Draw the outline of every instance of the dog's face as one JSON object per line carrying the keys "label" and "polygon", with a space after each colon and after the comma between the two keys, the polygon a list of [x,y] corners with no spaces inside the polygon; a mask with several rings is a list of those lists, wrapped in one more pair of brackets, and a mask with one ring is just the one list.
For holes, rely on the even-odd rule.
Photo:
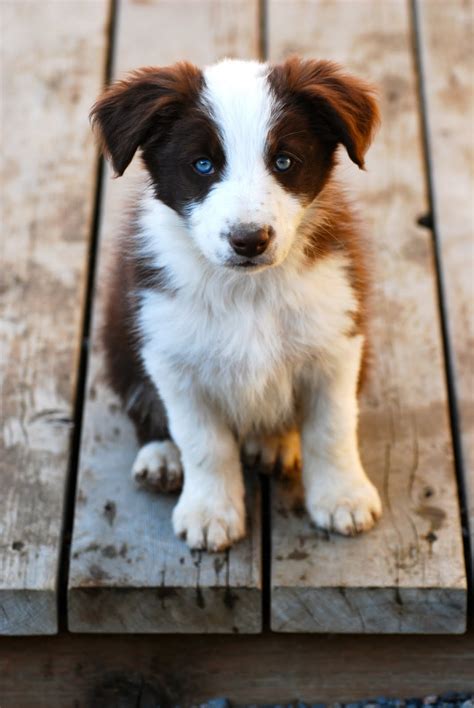
{"label": "dog's face", "polygon": [[320,192],[332,172],[337,144],[343,144],[352,160],[361,167],[378,115],[371,88],[357,79],[346,76],[331,62],[303,61],[293,58],[280,65],[227,60],[201,71],[192,65],[184,63],[161,69],[143,69],[111,87],[94,107],[92,114],[101,134],[103,143],[117,173],[122,174],[138,148],[142,151],[144,161],[152,180],[156,197],[181,215],[187,224],[190,237],[210,262],[249,273],[282,263],[298,238],[298,227],[306,209]]}

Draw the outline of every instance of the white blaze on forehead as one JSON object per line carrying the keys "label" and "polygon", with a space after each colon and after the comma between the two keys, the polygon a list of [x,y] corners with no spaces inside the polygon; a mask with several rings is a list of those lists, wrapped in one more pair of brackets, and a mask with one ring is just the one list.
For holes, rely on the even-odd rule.
{"label": "white blaze on forehead", "polygon": [[263,155],[267,138],[277,107],[267,79],[268,65],[251,61],[225,60],[204,70],[205,85],[202,100],[217,124],[223,141],[226,158],[226,172],[228,177],[248,179],[252,168],[263,166]]}
{"label": "white blaze on forehead", "polygon": [[297,197],[283,188],[265,162],[265,150],[269,132],[282,108],[268,81],[269,65],[248,61],[226,60],[204,70],[205,83],[201,97],[202,107],[209,113],[217,127],[225,155],[225,166],[222,174],[212,185],[204,199],[189,204],[187,210],[187,225],[196,244],[209,261],[216,265],[231,264],[236,257],[230,238],[235,226],[249,224],[272,227],[274,236],[265,256],[271,265],[283,262],[291,248],[302,213],[302,205]]}

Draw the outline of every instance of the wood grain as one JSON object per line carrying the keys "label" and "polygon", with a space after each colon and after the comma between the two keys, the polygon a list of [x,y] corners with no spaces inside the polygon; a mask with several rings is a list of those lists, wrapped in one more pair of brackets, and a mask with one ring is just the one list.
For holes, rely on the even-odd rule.
{"label": "wood grain", "polygon": [[316,0],[287,2],[269,0],[269,50],[271,59],[279,59],[292,52],[336,60],[380,86],[383,126],[368,156],[367,173],[360,173],[341,155],[341,176],[352,186],[373,241],[374,285],[372,339],[375,361],[361,404],[360,434],[363,463],[382,494],[385,511],[381,522],[372,533],[353,539],[324,535],[313,528],[301,507],[299,488],[273,487],[272,540],[272,629],[282,632],[452,633],[465,631],[466,586],[456,484],[453,468],[431,234],[416,223],[427,210],[416,82],[411,46],[409,4],[361,0],[354,2]]}
{"label": "wood grain", "polygon": [[439,243],[446,304],[448,333],[453,362],[457,398],[464,478],[471,543],[472,569],[474,574],[474,274],[474,142],[473,138],[474,114],[474,95],[472,84],[474,73],[474,56],[472,50],[474,27],[472,4],[461,0],[454,0],[448,3],[432,2],[418,2],[420,54],[422,59],[424,91],[426,103],[428,136],[431,161],[431,174],[434,203],[434,217]]}
{"label": "wood grain", "polygon": [[107,0],[36,3],[21,1],[1,3],[2,22],[7,29],[2,36],[2,179],[3,183],[0,293],[2,316],[0,335],[2,394],[2,437],[0,445],[0,634],[44,634],[57,632],[57,578],[65,485],[67,477],[73,413],[73,400],[81,326],[81,306],[94,195],[96,154],[86,118],[90,101],[101,85],[106,49]]}
{"label": "wood grain", "polygon": [[[248,537],[226,554],[190,553],[185,544],[173,536],[170,514],[177,498],[136,490],[130,478],[130,469],[137,447],[131,424],[121,411],[119,402],[104,384],[104,368],[98,335],[103,297],[102,287],[109,257],[129,195],[141,174],[136,161],[133,169],[122,179],[107,183],[95,303],[93,345],[90,362],[70,571],[69,598],[69,629],[79,632],[257,632],[261,630],[260,531],[260,502],[255,480],[250,482]],[[180,59],[187,59],[202,65],[224,56],[256,57],[258,41],[257,4],[253,0],[186,2],[120,3],[117,33],[115,76],[120,75],[127,69],[150,64],[167,64]]]}

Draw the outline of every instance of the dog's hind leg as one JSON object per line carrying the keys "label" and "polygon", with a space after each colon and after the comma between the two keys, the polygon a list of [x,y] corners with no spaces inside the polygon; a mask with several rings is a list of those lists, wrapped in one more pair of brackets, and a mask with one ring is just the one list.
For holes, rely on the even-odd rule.
{"label": "dog's hind leg", "polygon": [[145,371],[139,353],[141,345],[133,324],[136,320],[137,300],[129,295],[137,288],[136,282],[137,276],[134,270],[134,262],[119,248],[110,281],[102,331],[102,338],[106,360],[106,372],[108,383],[121,399],[124,408],[134,424],[138,440],[141,446],[132,468],[132,478],[139,484],[155,491],[166,492],[177,491],[182,487],[183,475],[179,450],[170,437],[165,407],[154,384]]}
{"label": "dog's hind leg", "polygon": [[141,447],[135,459],[132,469],[132,478],[138,484],[158,492],[175,492],[181,489],[183,482],[183,476],[180,452],[172,440],[150,442]]}
{"label": "dog's hind leg", "polygon": [[142,445],[138,452],[132,467],[132,479],[138,484],[157,492],[175,492],[181,489],[183,482],[183,474],[180,451],[174,442],[170,439],[165,408],[151,380],[145,377],[144,381],[137,386],[131,393],[126,403],[127,412],[134,423],[138,439]]}

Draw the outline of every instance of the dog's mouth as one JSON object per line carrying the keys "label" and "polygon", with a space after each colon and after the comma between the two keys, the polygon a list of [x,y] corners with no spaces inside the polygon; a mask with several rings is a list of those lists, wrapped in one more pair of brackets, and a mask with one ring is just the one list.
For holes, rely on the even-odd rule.
{"label": "dog's mouth", "polygon": [[249,259],[229,260],[225,265],[230,268],[234,270],[241,270],[252,271],[261,270],[270,266],[273,265],[273,260],[256,258],[254,259]]}
{"label": "dog's mouth", "polygon": [[246,260],[246,261],[236,264],[236,266],[234,267],[241,268],[251,268],[256,267],[260,265],[259,263],[251,260]]}

